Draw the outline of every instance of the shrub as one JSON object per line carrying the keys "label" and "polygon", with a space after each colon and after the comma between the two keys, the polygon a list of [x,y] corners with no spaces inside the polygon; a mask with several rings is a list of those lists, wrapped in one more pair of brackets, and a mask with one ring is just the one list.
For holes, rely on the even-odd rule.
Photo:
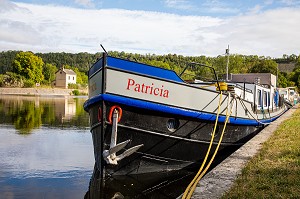
{"label": "shrub", "polygon": [[77,89],[72,91],[73,95],[77,96],[80,95],[79,89],[78,91]]}
{"label": "shrub", "polygon": [[32,80],[28,79],[24,81],[24,86],[22,87],[25,87],[30,88],[35,86],[35,82]]}
{"label": "shrub", "polygon": [[76,84],[73,84],[69,83],[68,86],[69,89],[78,89],[80,87]]}
{"label": "shrub", "polygon": [[14,73],[10,72],[6,72],[5,74],[1,75],[1,86],[4,87],[23,87],[24,83],[23,81],[23,77]]}

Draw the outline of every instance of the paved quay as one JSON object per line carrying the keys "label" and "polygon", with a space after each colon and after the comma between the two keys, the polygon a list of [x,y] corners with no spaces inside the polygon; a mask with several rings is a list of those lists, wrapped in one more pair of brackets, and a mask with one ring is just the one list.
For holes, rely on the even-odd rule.
{"label": "paved quay", "polygon": [[289,118],[294,112],[298,107],[297,105],[289,110],[279,118],[266,127],[254,137],[245,144],[213,169],[204,176],[197,185],[192,197],[194,199],[213,199],[220,198],[225,192],[229,190],[234,183],[237,177],[241,172],[246,163],[255,155],[256,155],[261,148],[263,143],[269,139],[269,138],[282,122]]}
{"label": "paved quay", "polygon": [[[24,95],[43,96],[68,96],[72,95],[72,91],[76,89],[72,89],[54,88],[6,88],[0,87],[0,95]],[[81,92],[87,93],[87,89],[85,90],[83,90],[77,89]]]}

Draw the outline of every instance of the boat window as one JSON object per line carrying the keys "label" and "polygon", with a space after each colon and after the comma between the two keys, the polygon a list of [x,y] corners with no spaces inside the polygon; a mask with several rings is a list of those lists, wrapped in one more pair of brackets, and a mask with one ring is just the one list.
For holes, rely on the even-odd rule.
{"label": "boat window", "polygon": [[267,92],[268,98],[268,106],[271,106],[270,100],[271,102],[270,97],[270,92]]}
{"label": "boat window", "polygon": [[175,118],[172,118],[168,120],[166,125],[168,130],[171,132],[174,132],[179,128],[180,124],[179,120]]}
{"label": "boat window", "polygon": [[264,106],[267,107],[268,105],[268,96],[266,91],[264,91]]}
{"label": "boat window", "polygon": [[262,106],[262,91],[258,89],[257,92],[257,100],[258,106]]}

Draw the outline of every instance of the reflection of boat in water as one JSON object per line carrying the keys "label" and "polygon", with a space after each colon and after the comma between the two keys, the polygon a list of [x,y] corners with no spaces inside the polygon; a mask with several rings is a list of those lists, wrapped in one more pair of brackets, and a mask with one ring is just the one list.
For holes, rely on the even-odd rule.
{"label": "reflection of boat in water", "polygon": [[151,198],[158,198],[162,199],[167,198],[175,198],[179,196],[184,190],[187,185],[190,181],[193,176],[193,172],[188,171],[184,170],[179,170],[167,172],[147,173],[136,175],[122,176],[113,176],[105,180],[105,186],[103,186],[104,183],[99,170],[95,166],[93,174],[89,185],[89,189],[84,198],[87,199],[112,198],[116,199],[127,198],[134,198],[138,199]]}
{"label": "reflection of boat in water", "polygon": [[[259,131],[265,125],[273,121],[285,112],[287,108],[280,96],[276,94],[276,77],[271,74],[266,74],[258,81],[253,81],[254,75],[233,75],[232,80],[227,82],[204,82],[198,81],[190,83],[184,81],[173,71],[113,57],[103,54],[102,58],[97,61],[89,70],[89,97],[84,106],[90,115],[91,132],[93,139],[96,167],[99,171],[99,177],[104,179],[105,183],[112,177],[131,174],[132,175],[178,170],[201,162],[210,146],[210,141],[213,136],[212,149],[215,149],[222,133],[223,128],[228,122],[219,150],[226,150],[243,144],[245,140]],[[243,76],[243,81],[237,80]],[[202,64],[192,63],[198,65]]]}

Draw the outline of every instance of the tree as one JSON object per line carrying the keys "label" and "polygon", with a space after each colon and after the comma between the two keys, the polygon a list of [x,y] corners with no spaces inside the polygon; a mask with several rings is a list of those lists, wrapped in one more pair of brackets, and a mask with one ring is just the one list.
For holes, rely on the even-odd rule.
{"label": "tree", "polygon": [[43,59],[35,55],[31,52],[19,52],[16,56],[14,61],[13,62],[13,72],[22,76],[29,80],[31,80],[35,82],[36,83],[40,83],[44,79],[43,70],[43,66],[44,64]]}
{"label": "tree", "polygon": [[49,84],[53,81],[55,80],[55,72],[57,71],[57,67],[55,65],[47,63],[48,64],[45,64],[43,68],[44,80],[45,83]]}
{"label": "tree", "polygon": [[272,73],[273,75],[277,75],[277,63],[275,61],[271,60],[260,60],[254,63],[254,64],[249,70],[250,73]]}
{"label": "tree", "polygon": [[294,82],[297,87],[300,88],[300,66],[295,68],[294,68],[293,72],[290,73],[290,81]]}

